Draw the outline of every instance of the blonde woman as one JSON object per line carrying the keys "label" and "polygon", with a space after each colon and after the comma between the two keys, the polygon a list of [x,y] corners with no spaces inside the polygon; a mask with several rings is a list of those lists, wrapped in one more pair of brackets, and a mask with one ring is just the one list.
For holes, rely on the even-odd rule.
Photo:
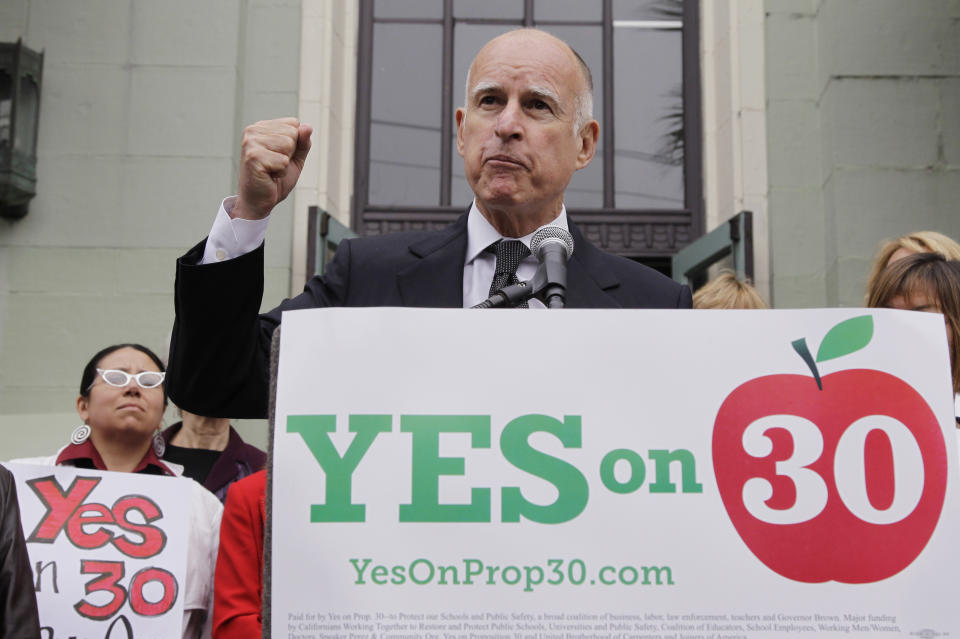
{"label": "blonde woman", "polygon": [[769,307],[753,286],[746,282],[738,280],[733,272],[723,270],[720,274],[695,292],[693,296],[693,308],[698,309],[765,309]]}
{"label": "blonde woman", "polygon": [[944,234],[933,231],[916,231],[892,240],[887,241],[881,246],[876,255],[869,274],[866,289],[868,298],[870,291],[874,289],[877,278],[882,270],[891,263],[913,254],[922,253],[933,253],[941,255],[948,260],[960,260],[960,244]]}
{"label": "blonde woman", "polygon": [[879,274],[868,293],[867,306],[942,313],[945,319],[950,357],[953,387],[955,395],[955,414],[960,424],[960,261],[948,260],[936,253],[918,253],[893,262]]}

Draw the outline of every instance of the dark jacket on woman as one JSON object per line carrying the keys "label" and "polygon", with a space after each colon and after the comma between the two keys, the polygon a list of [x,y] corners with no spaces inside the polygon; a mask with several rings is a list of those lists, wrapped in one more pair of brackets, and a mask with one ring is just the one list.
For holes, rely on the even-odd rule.
{"label": "dark jacket on woman", "polygon": [[[255,446],[245,443],[235,429],[231,425],[229,433],[229,440],[225,449],[221,452],[202,485],[215,495],[223,503],[226,498],[227,490],[232,483],[265,468],[267,458],[265,453]],[[182,427],[182,422],[178,422],[163,431],[164,440],[169,444]],[[185,469],[185,475],[192,476],[190,469]]]}

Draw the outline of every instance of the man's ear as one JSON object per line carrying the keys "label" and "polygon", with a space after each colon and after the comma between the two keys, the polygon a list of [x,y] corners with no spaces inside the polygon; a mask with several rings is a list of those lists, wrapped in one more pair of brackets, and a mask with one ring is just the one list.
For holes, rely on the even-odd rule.
{"label": "man's ear", "polygon": [[81,395],[79,395],[76,401],[76,409],[81,419],[82,423],[86,424],[88,419],[89,413],[89,402],[88,398]]}
{"label": "man's ear", "polygon": [[578,149],[576,169],[578,170],[587,166],[590,162],[595,154],[599,133],[599,123],[595,120],[590,120],[583,126],[578,134]]}
{"label": "man's ear", "polygon": [[463,151],[464,147],[462,130],[465,117],[465,111],[462,107],[455,110],[455,119],[457,127],[457,149],[460,156],[463,157]]}

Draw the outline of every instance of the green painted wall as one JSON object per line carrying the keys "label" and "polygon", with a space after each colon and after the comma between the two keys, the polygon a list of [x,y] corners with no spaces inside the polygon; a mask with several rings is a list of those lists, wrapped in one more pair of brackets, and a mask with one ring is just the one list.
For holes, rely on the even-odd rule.
{"label": "green painted wall", "polygon": [[[173,321],[172,291],[175,259],[207,234],[221,198],[234,192],[239,138],[243,126],[258,119],[296,114],[298,100],[301,10],[299,0],[83,0],[3,0],[0,4],[0,42],[22,38],[27,46],[46,51],[38,155],[38,193],[26,218],[18,221],[0,220],[0,459],[55,451],[78,421],[74,409],[81,369],[91,354],[109,343],[136,341],[161,351]],[[291,202],[284,203],[273,220],[267,245],[267,308],[289,294],[292,217]],[[255,422],[244,429],[258,443],[265,444],[264,425]]]}
{"label": "green painted wall", "polygon": [[920,229],[938,230],[960,240],[960,1],[946,0],[766,0],[766,61],[770,239],[773,301],[777,307],[850,306],[861,305],[865,280],[873,253],[882,240]]}

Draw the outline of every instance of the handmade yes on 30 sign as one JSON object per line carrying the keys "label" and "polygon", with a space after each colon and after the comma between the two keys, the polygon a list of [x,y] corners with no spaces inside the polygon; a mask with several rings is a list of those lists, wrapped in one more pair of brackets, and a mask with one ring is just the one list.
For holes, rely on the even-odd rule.
{"label": "handmade yes on 30 sign", "polygon": [[960,571],[956,432],[944,322],[940,315],[871,309],[780,311],[497,311],[384,309],[297,310],[283,316],[273,464],[271,636],[322,639],[521,639],[753,637],[934,637],[960,633],[951,584]]}
{"label": "handmade yes on 30 sign", "polygon": [[90,639],[145,639],[180,636],[184,610],[190,483],[189,479],[83,469],[66,466],[55,467],[15,463],[4,464],[16,477],[21,520],[34,579],[43,639],[77,638]]}

